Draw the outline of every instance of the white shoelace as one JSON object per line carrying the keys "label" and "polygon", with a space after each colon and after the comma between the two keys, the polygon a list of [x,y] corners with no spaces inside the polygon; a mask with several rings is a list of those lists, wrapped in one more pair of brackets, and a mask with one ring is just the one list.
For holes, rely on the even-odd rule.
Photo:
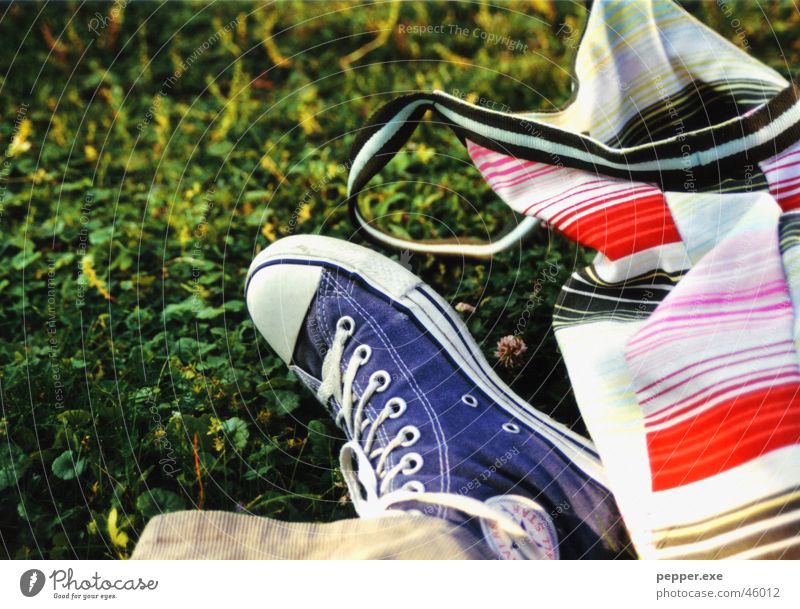
{"label": "white shoelace", "polygon": [[356,403],[353,385],[358,369],[369,361],[373,350],[367,345],[360,345],[353,352],[342,375],[342,360],[346,345],[355,330],[355,322],[350,316],[344,316],[338,320],[333,342],[323,361],[321,384],[316,395],[325,405],[332,396],[340,406],[335,422],[346,430],[350,439],[340,451],[340,465],[357,513],[364,519],[399,513],[389,507],[399,503],[412,501],[454,509],[472,516],[493,521],[509,535],[525,538],[526,532],[509,517],[480,501],[463,495],[426,491],[424,485],[418,481],[410,480],[394,491],[388,491],[392,482],[398,475],[411,476],[423,467],[423,458],[417,451],[404,454],[396,465],[387,470],[388,457],[395,449],[412,447],[422,436],[416,426],[406,425],[383,447],[375,446],[378,431],[387,419],[397,419],[405,413],[408,404],[399,397],[391,397],[373,422],[365,417],[365,407],[373,396],[386,390],[392,381],[389,373],[380,369],[371,375],[367,386]]}

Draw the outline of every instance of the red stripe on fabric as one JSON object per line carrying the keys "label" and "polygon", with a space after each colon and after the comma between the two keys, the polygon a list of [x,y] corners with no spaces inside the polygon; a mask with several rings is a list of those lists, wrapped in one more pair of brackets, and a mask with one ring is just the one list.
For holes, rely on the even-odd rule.
{"label": "red stripe on fabric", "polygon": [[[778,191],[783,190],[783,191],[792,189],[798,184],[800,184],[800,176],[796,173],[784,179],[769,183],[773,190]],[[800,161],[796,164],[800,167]]]}
{"label": "red stripe on fabric", "polygon": [[674,426],[647,434],[647,443],[652,475],[652,487],[655,492],[678,487],[719,474],[776,449],[800,443],[800,402],[797,398],[800,388],[800,383],[792,383],[741,395]]}
{"label": "red stripe on fabric", "polygon": [[782,198],[778,195],[774,194],[773,195],[779,204],[783,211],[789,211],[794,210],[800,208],[800,193],[797,193],[788,197]]}
{"label": "red stripe on fabric", "polygon": [[[586,196],[599,189],[617,185],[615,180],[592,179],[568,189],[564,192],[533,203],[525,209],[524,214],[533,213],[571,239],[600,251],[612,261],[663,244],[679,242],[681,238],[661,192],[651,186],[632,182],[618,184],[620,189],[597,196]],[[561,168],[553,165],[539,164],[518,160],[518,164],[507,167],[510,157],[506,155],[495,156],[487,155],[485,148],[468,141],[468,151],[490,186],[500,192],[527,182],[531,179],[549,173],[548,168]],[[591,203],[600,207],[631,196],[636,198],[593,212],[587,211],[584,205]],[[541,216],[546,210],[565,201],[570,201],[566,209],[558,211],[549,219]],[[564,229],[559,226],[581,213],[585,215]],[[531,169],[536,175],[527,175],[519,169]],[[513,198],[517,193],[504,193]],[[503,171],[491,170],[498,167],[503,167]]]}
{"label": "red stripe on fabric", "polygon": [[[608,206],[615,205],[632,205],[643,206],[652,200],[654,195],[660,200],[661,194],[649,188],[638,189],[624,188],[586,199],[578,199],[570,202],[570,205],[552,215],[550,221],[557,224],[567,222],[574,217],[585,213],[593,207],[601,205]],[[638,208],[637,213],[642,212]]]}
{"label": "red stripe on fabric", "polygon": [[645,198],[638,199],[608,208],[589,213],[561,231],[565,235],[582,244],[599,250],[611,261],[657,246],[680,241],[680,236],[662,195],[659,193]]}
{"label": "red stripe on fabric", "polygon": [[[780,385],[799,380],[797,367],[793,364],[782,364],[760,370],[755,371],[748,376],[742,374],[740,382],[731,384],[732,379],[719,380],[713,386],[714,391],[709,394],[709,386],[694,391],[691,395],[676,401],[670,408],[662,408],[646,416],[645,427],[656,425],[676,418],[686,413],[699,408],[707,403],[734,391],[743,390],[768,381],[773,385]],[[729,399],[714,407],[716,408],[728,403]],[[659,419],[654,422],[651,417]],[[763,376],[752,376],[758,374]]]}
{"label": "red stripe on fabric", "polygon": [[766,166],[762,171],[765,175],[780,170],[787,169],[794,166],[800,165],[800,161],[784,163],[787,160],[793,156],[800,155],[800,151],[798,151],[780,158],[772,163]]}
{"label": "red stripe on fabric", "polygon": [[560,168],[550,166],[546,166],[542,168],[531,168],[523,170],[514,169],[514,171],[508,170],[503,176],[499,171],[495,172],[491,175],[484,173],[484,177],[491,187],[497,191],[503,191],[509,194],[508,190],[520,185],[525,185],[523,190],[534,187],[533,180],[539,180],[544,176],[557,172]]}
{"label": "red stripe on fabric", "polygon": [[[762,163],[761,169],[767,179],[770,193],[779,204],[783,211],[790,211],[800,208],[800,192],[790,192],[796,189],[798,180],[800,180],[800,169],[794,169],[800,165],[800,161],[794,159],[800,152],[795,150],[790,153],[781,155],[768,162]],[[781,173],[771,178],[770,174],[777,172]]]}
{"label": "red stripe on fabric", "polygon": [[538,200],[526,207],[523,212],[526,214],[531,213],[538,216],[549,211],[552,206],[556,208],[555,213],[562,213],[560,204],[567,202],[568,205],[576,205],[573,200],[588,202],[594,201],[618,192],[618,189],[610,193],[605,193],[595,196],[590,196],[586,193],[602,190],[610,186],[609,182],[605,180],[591,180],[574,185],[553,195],[553,196]]}

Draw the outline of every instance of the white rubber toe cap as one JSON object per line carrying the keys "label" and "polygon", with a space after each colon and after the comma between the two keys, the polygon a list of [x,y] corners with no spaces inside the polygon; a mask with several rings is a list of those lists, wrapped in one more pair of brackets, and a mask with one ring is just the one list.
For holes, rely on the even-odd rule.
{"label": "white rubber toe cap", "polygon": [[261,268],[253,273],[249,283],[246,300],[248,309],[255,326],[286,364],[290,364],[298,336],[310,305],[319,285],[322,270],[321,266],[303,264],[279,263]]}

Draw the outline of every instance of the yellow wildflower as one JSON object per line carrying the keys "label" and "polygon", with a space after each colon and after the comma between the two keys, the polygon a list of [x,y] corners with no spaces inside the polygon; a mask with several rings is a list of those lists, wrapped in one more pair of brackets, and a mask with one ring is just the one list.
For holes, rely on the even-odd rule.
{"label": "yellow wildflower", "polygon": [[271,242],[277,241],[277,236],[274,225],[270,222],[265,222],[261,230],[262,235],[266,238]]}
{"label": "yellow wildflower", "polygon": [[285,56],[279,49],[276,42],[273,37],[273,29],[277,22],[278,16],[278,12],[270,12],[263,22],[262,39],[262,43],[266,51],[268,56],[274,65],[287,68],[292,65],[292,60]]}
{"label": "yellow wildflower", "polygon": [[82,258],[82,271],[86,281],[90,287],[95,287],[106,300],[113,300],[104,281],[98,277],[94,268],[92,257],[87,255]]}
{"label": "yellow wildflower", "polygon": [[428,147],[423,144],[419,144],[416,149],[416,155],[420,160],[423,164],[427,164],[428,161],[435,156],[436,152],[434,149]]}
{"label": "yellow wildflower", "polygon": [[198,182],[194,182],[191,187],[184,192],[184,196],[188,201],[194,197],[199,194],[202,190],[201,186]]}
{"label": "yellow wildflower", "polygon": [[206,435],[213,435],[219,433],[222,429],[222,425],[219,419],[215,417],[210,417],[210,422],[208,430]]}
{"label": "yellow wildflower", "polygon": [[268,154],[264,154],[261,159],[260,164],[263,169],[267,171],[280,182],[285,181],[285,176],[280,169],[277,164]]}
{"label": "yellow wildflower", "polygon": [[122,549],[126,549],[129,541],[129,539],[126,533],[122,531],[118,524],[118,513],[116,507],[113,507],[108,515],[107,524],[107,529],[110,540],[114,546]]}
{"label": "yellow wildflower", "polygon": [[301,207],[298,213],[298,222],[302,222],[308,220],[312,217],[311,206],[308,204],[301,206]]}
{"label": "yellow wildflower", "polygon": [[299,118],[301,127],[306,135],[312,135],[321,132],[322,129],[314,114],[310,109],[304,107],[300,109],[299,115],[300,114]]}
{"label": "yellow wildflower", "polygon": [[20,122],[19,127],[8,147],[7,155],[13,157],[23,153],[29,150],[31,146],[27,139],[31,132],[31,121],[26,118]]}
{"label": "yellow wildflower", "polygon": [[191,239],[190,231],[187,226],[184,224],[181,225],[178,237],[181,247],[184,247]]}
{"label": "yellow wildflower", "polygon": [[36,184],[40,184],[46,180],[49,176],[44,168],[39,168],[31,177],[31,181]]}
{"label": "yellow wildflower", "polygon": [[551,20],[555,18],[556,14],[556,10],[554,4],[552,0],[530,0],[531,5],[536,12],[541,13],[547,16]]}

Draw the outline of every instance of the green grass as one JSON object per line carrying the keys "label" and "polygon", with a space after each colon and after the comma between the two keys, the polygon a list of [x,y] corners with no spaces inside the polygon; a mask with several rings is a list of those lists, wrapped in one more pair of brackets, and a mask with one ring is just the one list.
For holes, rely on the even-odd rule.
{"label": "green grass", "polygon": [[[374,109],[402,91],[433,88],[474,93],[516,110],[554,108],[568,99],[574,41],[555,35],[561,23],[579,29],[586,18],[581,4],[542,2],[500,4],[403,4],[398,12],[388,3],[356,7],[345,3],[259,5],[247,3],[134,3],[110,20],[111,4],[0,5],[1,74],[0,171],[0,360],[0,535],[5,555],[16,558],[127,557],[148,518],[159,512],[193,508],[240,510],[283,519],[328,521],[354,515],[336,465],[340,433],[254,331],[242,303],[243,280],[253,254],[283,234],[313,232],[357,240],[343,205],[346,175],[340,168],[356,131]],[[529,348],[518,368],[499,370],[520,394],[566,423],[582,428],[550,327],[550,312],[562,280],[591,257],[543,229],[524,252],[509,252],[481,265],[414,255],[410,266],[450,300],[479,306],[469,326],[491,360],[497,339],[513,332],[533,290],[541,298],[522,334]],[[381,176],[389,184],[371,190],[372,202],[390,216],[392,229],[416,237],[497,230],[512,219],[471,166],[454,135],[427,124]],[[790,5],[736,6],[735,10],[753,53],[783,73],[798,63],[798,15]],[[470,36],[401,33],[393,21],[405,24],[456,24],[523,40],[529,52],[512,51]],[[733,38],[737,30],[713,2],[690,9],[723,34]],[[559,278],[543,281],[555,264]],[[367,47],[385,29],[385,40]]]}

